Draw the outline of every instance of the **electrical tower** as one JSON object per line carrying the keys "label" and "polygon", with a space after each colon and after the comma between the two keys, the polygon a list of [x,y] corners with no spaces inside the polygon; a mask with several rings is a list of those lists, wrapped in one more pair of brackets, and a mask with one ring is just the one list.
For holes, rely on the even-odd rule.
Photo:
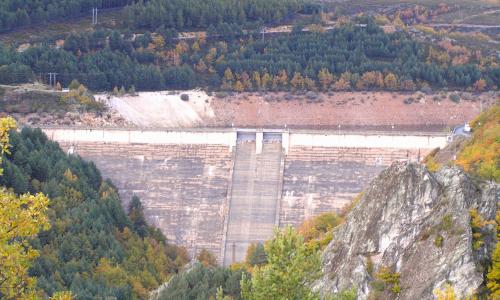
{"label": "electrical tower", "polygon": [[96,8],[92,8],[92,25],[97,25],[97,17],[98,9]]}
{"label": "electrical tower", "polygon": [[56,77],[58,73],[50,72],[49,74],[48,72],[49,78],[49,85],[55,87],[56,83],[57,83],[56,78]]}

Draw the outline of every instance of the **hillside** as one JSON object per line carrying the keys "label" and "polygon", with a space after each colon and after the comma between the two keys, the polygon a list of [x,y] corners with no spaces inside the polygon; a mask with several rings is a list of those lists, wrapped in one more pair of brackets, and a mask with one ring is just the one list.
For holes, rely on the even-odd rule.
{"label": "hillside", "polygon": [[200,87],[212,90],[241,91],[315,91],[376,90],[409,91],[447,88],[475,91],[496,89],[500,84],[500,69],[495,57],[472,51],[445,39],[432,45],[416,40],[404,30],[386,34],[371,18],[360,18],[327,31],[302,32],[299,25],[290,33],[268,35],[263,41],[258,31],[243,32],[241,26],[223,23],[192,40],[178,40],[175,32],[134,34],[102,29],[78,34],[70,34],[62,41],[49,41],[31,46],[21,52],[11,45],[0,45],[0,84],[12,84],[36,81],[49,82],[48,73],[57,73],[56,81],[63,87],[67,87],[73,79],[77,79],[92,90],[107,91],[117,88],[140,90],[185,89]]}
{"label": "hillside", "polygon": [[[158,230],[148,226],[145,222],[140,202],[137,198],[126,214],[121,206],[118,194],[110,181],[104,181],[93,163],[86,162],[78,157],[66,155],[56,143],[52,142],[39,130],[25,128],[19,133],[12,133],[10,139],[10,153],[4,158],[2,166],[4,173],[0,180],[0,185],[10,188],[17,194],[41,192],[50,199],[48,212],[51,228],[42,232],[30,242],[40,255],[29,268],[29,275],[36,278],[36,288],[41,296],[51,296],[58,291],[70,291],[76,299],[95,299],[99,297],[116,297],[120,299],[146,299],[149,291],[157,287],[180,269],[189,258],[184,250],[167,243],[164,236]],[[3,291],[0,285],[0,296]]]}

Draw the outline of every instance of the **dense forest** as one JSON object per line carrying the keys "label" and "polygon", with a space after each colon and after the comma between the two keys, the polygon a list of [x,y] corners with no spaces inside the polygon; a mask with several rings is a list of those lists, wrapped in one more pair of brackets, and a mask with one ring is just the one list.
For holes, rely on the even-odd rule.
{"label": "dense forest", "polygon": [[17,194],[41,192],[50,199],[47,213],[50,223],[50,229],[41,232],[31,242],[33,248],[39,251],[39,256],[30,267],[29,275],[37,279],[37,289],[47,296],[51,296],[58,291],[69,291],[78,299],[92,299],[110,297],[121,299],[147,299],[150,290],[157,287],[180,269],[189,259],[185,250],[169,244],[159,230],[150,227],[146,224],[139,199],[134,197],[126,214],[121,206],[119,197],[116,190],[110,182],[104,181],[93,163],[86,162],[78,157],[66,155],[59,147],[57,143],[52,142],[38,129],[23,128],[21,133],[12,132],[10,138],[10,153],[2,160],[3,174],[0,178],[0,185],[11,188]]}
{"label": "dense forest", "polygon": [[107,8],[122,7],[135,1],[133,0],[46,0],[42,1],[28,0],[19,1],[17,0],[0,0],[0,32],[10,30],[19,27],[36,24],[47,21],[53,21],[59,19],[70,19],[77,16],[86,15],[90,16],[92,8]]}
{"label": "dense forest", "polygon": [[494,58],[484,57],[480,54],[446,41],[432,46],[415,41],[404,32],[386,33],[369,18],[365,27],[349,24],[324,32],[304,32],[297,30],[289,34],[269,35],[264,39],[257,33],[238,38],[242,31],[241,27],[224,23],[211,29],[215,34],[220,33],[222,39],[200,37],[193,41],[176,41],[167,29],[158,34],[146,33],[141,35],[121,34],[116,31],[98,30],[87,33],[69,35],[60,49],[48,44],[40,44],[19,53],[14,48],[0,45],[0,83],[8,84],[27,82],[37,79],[47,80],[47,72],[58,72],[57,79],[64,88],[73,79],[77,79],[92,90],[111,90],[115,87],[134,88],[138,90],[187,89],[195,87],[240,91],[271,90],[364,90],[379,89],[408,91],[431,87],[476,90],[494,89],[500,87],[500,68]]}
{"label": "dense forest", "polygon": [[127,7],[125,11],[125,19],[128,26],[134,28],[142,28],[152,30],[156,30],[160,28],[173,28],[177,30],[196,28],[206,28],[211,25],[216,26],[223,23],[243,25],[247,23],[253,23],[278,24],[286,21],[290,21],[302,7],[302,0],[210,0],[206,1],[192,0],[152,0],[150,1],[141,1]]}
{"label": "dense forest", "polygon": [[241,299],[241,293],[240,282],[244,271],[242,269],[234,270],[227,268],[205,266],[201,264],[195,264],[191,269],[172,278],[166,289],[164,289],[158,297],[162,300],[170,300],[209,299],[214,298],[218,289],[222,289],[223,293],[235,300]]}
{"label": "dense forest", "polygon": [[310,13],[319,9],[311,5],[303,6],[303,0],[207,0],[203,1],[197,0],[153,0],[149,1],[125,0],[68,0],[58,1],[54,0],[34,1],[0,0],[0,32],[10,30],[24,26],[62,19],[66,19],[86,15],[90,17],[92,8],[107,9],[127,6],[123,13],[126,27],[143,28],[155,30],[161,27],[179,30],[191,28],[205,28],[211,25],[215,26],[222,23],[237,23],[241,25],[253,23],[270,23],[275,24],[290,20],[299,11]]}

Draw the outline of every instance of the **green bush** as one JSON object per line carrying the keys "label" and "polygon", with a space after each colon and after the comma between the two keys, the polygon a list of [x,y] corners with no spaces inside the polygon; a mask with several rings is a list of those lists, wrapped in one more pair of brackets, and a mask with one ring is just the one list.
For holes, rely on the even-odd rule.
{"label": "green bush", "polygon": [[449,97],[451,101],[456,102],[454,103],[459,103],[460,101],[460,96],[457,94],[451,94]]}
{"label": "green bush", "polygon": [[444,239],[442,235],[438,234],[435,239],[434,242],[434,243],[436,247],[441,248],[443,244]]}

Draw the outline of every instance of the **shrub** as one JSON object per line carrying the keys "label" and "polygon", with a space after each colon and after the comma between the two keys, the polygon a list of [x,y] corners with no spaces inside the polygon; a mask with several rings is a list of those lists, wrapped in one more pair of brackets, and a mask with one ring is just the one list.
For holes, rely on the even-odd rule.
{"label": "shrub", "polygon": [[399,294],[400,290],[399,279],[401,273],[393,272],[387,267],[381,267],[379,271],[375,275],[376,280],[372,282],[372,287],[377,291],[383,291],[387,290],[391,291],[395,295]]}
{"label": "shrub", "polygon": [[79,88],[80,86],[80,84],[78,80],[74,79],[73,79],[69,85],[68,88],[71,90],[75,90]]}
{"label": "shrub", "polygon": [[298,231],[304,238],[305,242],[315,239],[320,239],[324,237],[324,235],[329,234],[330,231],[337,226],[342,222],[342,218],[335,213],[330,213],[326,212],[328,213],[323,213],[313,218],[304,221],[299,228]]}
{"label": "shrub", "polygon": [[404,100],[405,105],[406,104],[411,104],[415,101],[414,98],[410,97]]}
{"label": "shrub", "polygon": [[316,100],[318,97],[317,93],[313,92],[308,92],[307,91],[306,96],[309,100]]}
{"label": "shrub", "polygon": [[444,238],[442,235],[438,234],[435,239],[434,242],[435,246],[439,248],[441,248],[443,244]]}
{"label": "shrub", "polygon": [[181,94],[181,96],[180,97],[182,101],[189,101],[189,95],[187,94]]}
{"label": "shrub", "polygon": [[217,261],[214,255],[209,251],[205,249],[202,249],[199,254],[198,253],[197,259],[203,266],[207,267],[211,266],[213,267],[217,266]]}
{"label": "shrub", "polygon": [[482,231],[484,227],[488,224],[477,210],[478,209],[472,209],[469,211],[470,217],[471,217],[470,222],[472,233],[473,240],[472,245],[474,250],[479,250],[483,245],[484,244]]}
{"label": "shrub", "polygon": [[429,171],[432,172],[437,172],[441,167],[441,165],[435,161],[434,157],[429,157],[426,162],[426,166]]}
{"label": "shrub", "polygon": [[451,94],[449,97],[451,101],[456,102],[454,103],[459,103],[460,101],[460,96],[457,94]]}
{"label": "shrub", "polygon": [[215,97],[221,99],[223,99],[227,97],[229,95],[225,92],[217,92],[216,94],[215,92]]}
{"label": "shrub", "polygon": [[425,86],[421,88],[421,91],[426,94],[430,94],[432,93],[432,89],[428,86]]}
{"label": "shrub", "polygon": [[373,276],[374,266],[374,264],[370,256],[369,255],[366,259],[366,269],[367,273],[371,276]]}
{"label": "shrub", "polygon": [[137,95],[136,94],[135,86],[133,85],[131,85],[128,91],[129,94],[133,96]]}

